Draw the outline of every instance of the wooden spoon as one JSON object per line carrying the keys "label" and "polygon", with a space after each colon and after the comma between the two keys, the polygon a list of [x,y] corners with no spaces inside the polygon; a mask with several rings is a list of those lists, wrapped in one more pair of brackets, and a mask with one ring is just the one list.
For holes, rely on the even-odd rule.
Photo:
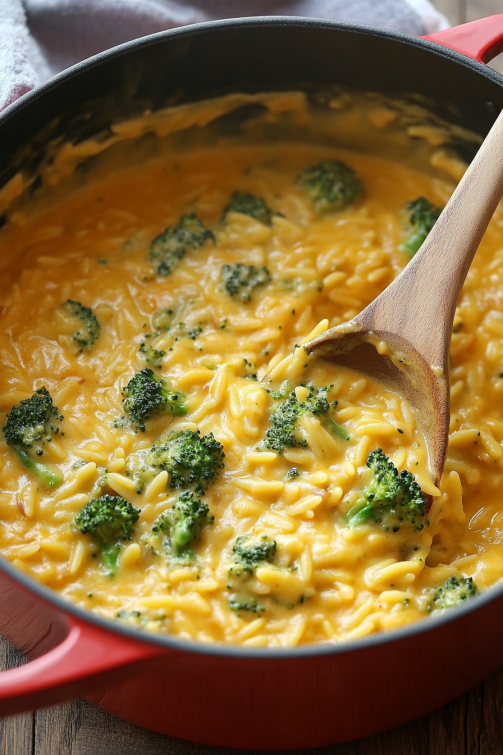
{"label": "wooden spoon", "polygon": [[503,111],[495,123],[421,248],[396,279],[368,306],[352,320],[330,329],[308,342],[306,350],[322,360],[344,365],[380,380],[401,392],[416,411],[417,420],[426,440],[429,472],[433,481],[437,483],[443,470],[448,440],[449,418],[449,351],[456,304],[470,265],[484,233],[503,193]]}

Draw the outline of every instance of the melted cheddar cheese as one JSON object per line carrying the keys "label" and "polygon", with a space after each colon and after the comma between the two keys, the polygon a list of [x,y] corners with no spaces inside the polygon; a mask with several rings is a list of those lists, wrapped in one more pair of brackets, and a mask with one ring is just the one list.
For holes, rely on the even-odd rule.
{"label": "melted cheddar cheese", "polygon": [[[498,210],[472,266],[458,306],[451,353],[452,413],[449,452],[439,491],[428,479],[424,442],[405,399],[365,377],[341,368],[320,367],[311,375],[303,344],[311,336],[355,316],[399,273],[408,260],[401,250],[404,203],[421,195],[443,206],[453,187],[433,177],[375,157],[304,144],[216,147],[157,157],[88,182],[52,204],[14,215],[0,233],[4,273],[0,286],[0,409],[2,417],[45,385],[63,417],[58,435],[44,445],[42,457],[65,478],[57,489],[46,489],[19,461],[12,447],[0,440],[0,549],[4,558],[72,602],[104,617],[202,642],[241,643],[250,646],[291,646],[301,643],[342,641],[409,624],[426,616],[433,606],[428,596],[451,576],[471,577],[481,592],[503,576],[501,487],[503,483],[503,344],[502,283],[503,215]],[[225,452],[224,466],[199,496],[209,510],[208,521],[183,555],[151,528],[181,498],[167,471],[159,471],[139,492],[130,461],[170,431],[198,431],[204,436],[212,433]],[[375,521],[348,527],[348,513],[368,479],[367,458],[380,447],[399,470],[408,470],[433,500],[422,529],[406,522],[396,531]],[[123,497],[141,511],[131,539],[122,541],[115,575],[106,572],[96,538],[77,529],[74,519],[89,501],[105,494]],[[341,211],[318,214],[295,178],[303,169],[326,159],[341,159],[353,168],[364,184],[365,195]],[[123,389],[135,374],[148,366],[186,399],[187,415],[166,414],[148,419],[144,431],[133,428],[124,410]],[[340,434],[332,432],[314,412],[301,415],[296,446],[273,450],[266,443],[272,409],[294,389],[298,402],[306,400],[309,380],[327,393]],[[188,251],[168,275],[158,275],[148,256],[152,240],[194,212],[215,237]],[[76,349],[71,322],[60,307],[69,299],[92,309],[101,333],[91,348]],[[226,291],[223,267],[238,264],[268,269],[269,279],[243,297]],[[223,213],[234,191],[261,196],[274,213],[266,223],[239,212]],[[262,557],[253,563],[239,558],[239,545],[263,547]],[[275,392],[285,380],[293,381],[282,399]],[[272,370],[271,383],[259,381]]]}

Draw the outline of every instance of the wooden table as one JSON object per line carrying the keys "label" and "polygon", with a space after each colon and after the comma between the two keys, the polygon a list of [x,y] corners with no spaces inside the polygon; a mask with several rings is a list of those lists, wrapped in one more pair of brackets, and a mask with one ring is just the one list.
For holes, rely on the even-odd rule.
{"label": "wooden table", "polygon": [[[161,755],[216,755],[232,752],[220,748],[200,746],[156,734],[124,722],[83,701],[77,700],[45,710],[15,716],[0,721],[0,755]],[[430,715],[388,732],[351,743],[302,752],[323,755],[503,755],[503,667],[484,682],[463,696]],[[503,11],[502,0],[436,0],[435,4],[454,25]],[[0,638],[0,668],[11,668],[23,662],[21,656],[5,641]],[[503,62],[497,59],[492,65],[503,74]]]}

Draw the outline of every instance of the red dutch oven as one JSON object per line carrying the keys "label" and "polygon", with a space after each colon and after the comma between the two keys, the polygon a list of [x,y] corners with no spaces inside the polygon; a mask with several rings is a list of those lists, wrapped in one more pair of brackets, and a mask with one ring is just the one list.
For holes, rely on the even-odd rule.
{"label": "red dutch oven", "polygon": [[[456,611],[400,630],[337,646],[316,645],[280,650],[201,645],[166,636],[144,634],[100,618],[76,608],[0,559],[0,632],[31,659],[26,665],[0,674],[0,714],[8,715],[82,696],[122,718],[149,729],[206,744],[259,750],[315,747],[362,737],[396,726],[428,712],[466,691],[503,663],[503,587],[493,588]],[[20,169],[35,171],[55,138],[75,141],[106,132],[112,122],[155,108],[236,92],[295,90],[314,91],[336,85],[391,95],[423,95],[437,113],[484,136],[503,106],[503,77],[483,65],[503,48],[503,13],[421,39],[375,29],[310,19],[260,18],[208,23],[166,32],[129,43],[76,66],[9,107],[0,118],[0,187]]]}

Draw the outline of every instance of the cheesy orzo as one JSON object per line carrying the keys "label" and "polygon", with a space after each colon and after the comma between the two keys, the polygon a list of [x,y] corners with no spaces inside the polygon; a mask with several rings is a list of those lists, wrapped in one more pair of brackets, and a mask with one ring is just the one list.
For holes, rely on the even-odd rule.
{"label": "cheesy orzo", "polygon": [[[410,408],[400,396],[346,369],[321,367],[312,373],[302,345],[310,336],[353,317],[391,281],[408,261],[402,248],[405,204],[421,196],[442,207],[453,186],[393,161],[314,145],[277,143],[200,149],[151,159],[91,181],[49,206],[14,215],[0,232],[0,246],[9,271],[0,285],[0,391],[3,426],[10,411],[45,386],[63,418],[35,462],[47,462],[63,484],[48,487],[20,461],[14,446],[0,439],[0,549],[5,558],[70,601],[100,615],[136,626],[201,641],[277,646],[346,640],[409,624],[450,605],[441,598],[451,577],[482,592],[502,577],[503,391],[503,215],[497,211],[466,281],[457,311],[451,352],[452,414],[448,458],[439,491],[428,478],[423,441]],[[371,477],[366,462],[379,447],[399,471],[408,470],[434,502],[416,520],[404,519],[395,527],[376,516],[350,526],[351,512]],[[210,455],[226,454],[200,486],[159,467],[142,478],[152,444],[161,445],[174,432],[195,437],[215,439]],[[96,534],[79,530],[75,522],[85,505],[104,496],[121,497],[139,511],[129,539],[118,539],[116,566],[108,566]],[[365,188],[347,207],[317,210],[297,178],[305,169],[326,161],[341,161],[353,169]],[[184,410],[148,415],[142,427],[128,414],[127,388],[135,374],[148,368]],[[289,400],[295,439],[284,446],[271,432],[273,417]],[[198,244],[175,232],[163,233],[194,213],[202,223]],[[176,512],[195,498],[200,502],[187,528]],[[255,214],[249,208],[250,194],[264,200]],[[100,328],[92,324],[76,303],[90,310]],[[321,409],[299,411],[310,400]],[[259,382],[271,370],[271,382]]]}

